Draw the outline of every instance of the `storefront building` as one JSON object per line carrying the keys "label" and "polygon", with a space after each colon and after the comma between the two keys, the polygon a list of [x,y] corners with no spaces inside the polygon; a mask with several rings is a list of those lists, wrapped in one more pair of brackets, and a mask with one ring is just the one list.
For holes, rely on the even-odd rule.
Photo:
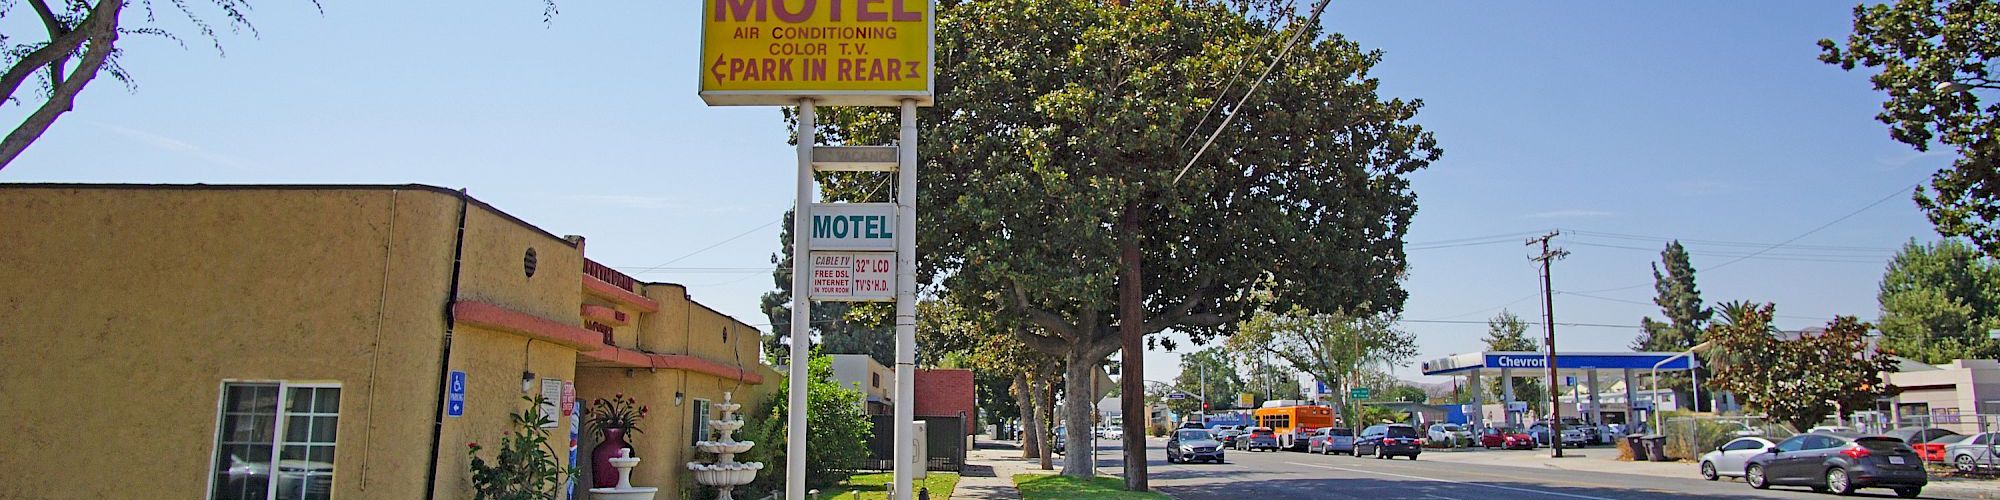
{"label": "storefront building", "polygon": [[[523,396],[582,401],[624,393],[651,407],[641,432],[630,439],[641,462],[633,483],[661,487],[661,499],[678,498],[707,406],[735,390],[735,400],[757,406],[778,386],[779,375],[759,362],[760,331],[692,301],[680,285],[641,282],[584,258],[584,237],[558,237],[457,191],[428,186],[0,185],[0,348],[0,393],[13,402],[0,406],[11,440],[0,451],[0,498],[471,498],[468,442],[494,447],[510,429],[510,415],[531,406]],[[577,419],[552,405],[552,441],[565,456]],[[591,437],[580,434],[578,498],[587,498]]]}

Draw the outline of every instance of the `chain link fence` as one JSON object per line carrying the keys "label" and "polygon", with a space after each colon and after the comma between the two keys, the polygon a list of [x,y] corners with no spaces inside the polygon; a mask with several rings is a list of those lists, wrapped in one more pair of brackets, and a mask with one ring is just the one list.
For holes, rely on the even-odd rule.
{"label": "chain link fence", "polygon": [[1664,438],[1664,451],[1669,458],[1680,460],[1694,460],[1704,453],[1714,450],[1731,440],[1741,437],[1754,436],[1777,442],[1796,434],[1790,427],[1758,415],[1736,416],[1693,415],[1666,415],[1656,433]]}
{"label": "chain link fence", "polygon": [[[1801,432],[1786,424],[1771,420],[1761,415],[1706,415],[1670,414],[1662,417],[1662,423],[1653,433],[1664,438],[1664,451],[1669,458],[1690,461],[1738,437],[1760,437],[1775,443]],[[1858,412],[1845,418],[1830,419],[1821,425],[1836,431],[1866,434],[1898,434],[1891,431],[1938,428],[1963,437],[1988,432],[2000,433],[2000,414],[1927,414],[1894,416],[1881,412]],[[1926,460],[1957,467],[1955,462],[1969,460],[1978,471],[2000,471],[2000,454],[1993,448],[2000,447],[2000,434],[1977,443],[1968,438],[1960,444],[1949,437],[1928,446],[1912,443]],[[1913,437],[1922,440],[1932,439],[1939,432],[1931,431]]]}

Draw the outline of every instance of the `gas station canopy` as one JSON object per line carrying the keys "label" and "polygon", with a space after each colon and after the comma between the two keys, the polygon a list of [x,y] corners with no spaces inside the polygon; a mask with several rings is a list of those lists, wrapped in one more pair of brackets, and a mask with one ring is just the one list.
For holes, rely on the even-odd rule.
{"label": "gas station canopy", "polygon": [[[1536,352],[1517,352],[1495,351],[1459,354],[1423,362],[1420,369],[1424,375],[1466,375],[1475,372],[1485,375],[1497,375],[1504,369],[1525,376],[1544,374],[1549,364],[1544,353]],[[1616,353],[1556,353],[1558,374],[1578,374],[1595,370],[1652,370],[1657,365],[1661,371],[1678,371],[1691,369],[1694,365],[1691,357],[1677,352],[1620,352]]]}

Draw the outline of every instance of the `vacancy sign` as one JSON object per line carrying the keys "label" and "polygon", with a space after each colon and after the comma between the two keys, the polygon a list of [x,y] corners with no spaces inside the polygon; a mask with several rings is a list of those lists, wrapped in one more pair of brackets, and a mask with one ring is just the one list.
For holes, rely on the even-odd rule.
{"label": "vacancy sign", "polygon": [[814,98],[818,105],[849,106],[900,106],[903,99],[915,99],[920,107],[933,104],[933,35],[935,11],[929,0],[703,0],[703,40],[700,74],[700,96],[710,106],[788,106],[803,98]]}
{"label": "vacancy sign", "polygon": [[811,287],[810,299],[820,301],[893,301],[895,297],[894,286],[894,252],[850,252],[812,251],[811,256],[812,263],[810,279]]}

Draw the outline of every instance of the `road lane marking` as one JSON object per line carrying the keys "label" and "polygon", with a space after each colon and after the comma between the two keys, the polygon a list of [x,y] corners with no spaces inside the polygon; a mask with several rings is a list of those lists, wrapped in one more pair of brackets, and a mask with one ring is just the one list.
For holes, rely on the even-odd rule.
{"label": "road lane marking", "polygon": [[1589,500],[1620,500],[1611,498],[1572,494],[1558,492],[1471,482],[1449,480],[1369,470],[1340,467],[1318,464],[1291,462],[1287,464],[1327,469],[1412,479],[1453,484],[1483,487],[1542,495],[1548,495]]}

